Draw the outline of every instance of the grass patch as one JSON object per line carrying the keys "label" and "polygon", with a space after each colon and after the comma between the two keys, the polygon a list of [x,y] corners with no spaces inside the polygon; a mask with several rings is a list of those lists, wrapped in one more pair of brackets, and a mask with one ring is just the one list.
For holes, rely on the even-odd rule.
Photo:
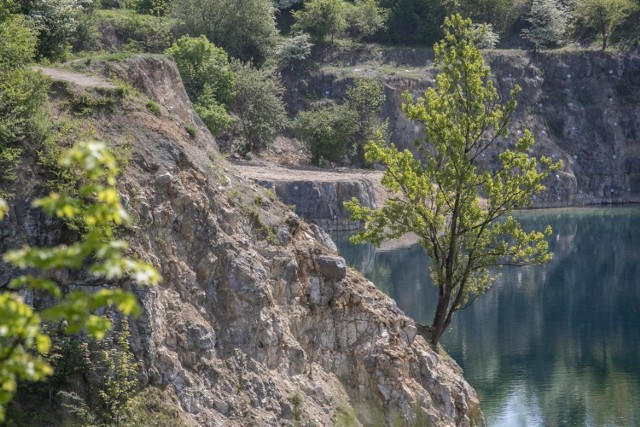
{"label": "grass patch", "polygon": [[150,100],[146,103],[146,107],[149,112],[159,117],[161,114],[160,106],[155,102],[151,100]]}
{"label": "grass patch", "polygon": [[187,125],[186,127],[185,125],[185,130],[189,135],[191,138],[195,138],[197,134],[197,127],[193,125]]}

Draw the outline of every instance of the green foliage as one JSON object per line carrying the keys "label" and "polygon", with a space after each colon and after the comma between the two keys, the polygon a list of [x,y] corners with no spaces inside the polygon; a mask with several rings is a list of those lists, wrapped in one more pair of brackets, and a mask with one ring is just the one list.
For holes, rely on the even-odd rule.
{"label": "green foliage", "polygon": [[576,12],[577,17],[585,26],[598,32],[602,39],[602,50],[606,49],[610,35],[632,12],[636,7],[630,0],[579,0]]}
{"label": "green foliage", "polygon": [[303,33],[296,33],[291,36],[286,38],[276,46],[276,56],[281,65],[289,65],[292,69],[297,64],[303,62],[310,56],[313,45],[310,41],[310,35]]}
{"label": "green foliage", "polygon": [[326,160],[338,163],[342,163],[347,155],[355,132],[355,124],[357,120],[357,114],[346,105],[338,105],[333,104],[313,111],[304,111],[299,113],[294,123],[294,129],[298,137],[307,144],[311,152],[313,164],[320,165]]}
{"label": "green foliage", "polygon": [[218,102],[225,104],[229,103],[233,98],[234,93],[235,79],[225,51],[207,40],[205,36],[194,37],[184,36],[168,49],[165,53],[173,58],[177,65],[187,92],[191,99],[196,101],[209,89]]}
{"label": "green foliage", "polygon": [[481,49],[494,49],[499,41],[499,36],[493,30],[492,24],[488,24],[474,24],[474,30],[476,34],[476,45]]}
{"label": "green foliage", "polygon": [[406,93],[403,109],[408,118],[421,122],[425,128],[424,139],[416,142],[417,148],[427,156],[423,163],[407,150],[400,153],[393,144],[387,145],[381,138],[366,145],[366,159],[386,166],[381,183],[393,194],[381,209],[362,207],[356,199],[345,204],[352,214],[352,220],[365,221],[365,229],[354,237],[355,242],[371,241],[378,246],[385,239],[399,237],[409,232],[415,233],[433,261],[429,271],[438,291],[438,303],[431,330],[431,341],[435,345],[450,323],[453,313],[467,306],[492,285],[497,277],[489,268],[504,265],[522,265],[547,262],[551,257],[545,237],[552,230],[525,232],[514,217],[506,216],[514,209],[528,206],[533,195],[543,190],[542,181],[550,171],[561,166],[544,157],[540,159],[541,166],[528,152],[535,141],[528,130],[510,147],[499,153],[499,164],[492,168],[480,163],[481,153],[495,147],[498,140],[506,137],[510,117],[516,106],[517,87],[512,91],[510,99],[503,106],[479,50],[474,43],[476,37],[470,20],[455,15],[446,19],[443,28],[446,37],[434,46],[435,61],[440,70],[435,88],[429,88],[416,102]]}
{"label": "green foliage", "polygon": [[77,143],[60,161],[63,166],[80,170],[84,173],[83,184],[75,198],[65,194],[52,193],[47,197],[34,201],[34,206],[39,207],[49,214],[64,219],[72,219],[81,213],[86,230],[81,241],[71,245],[62,245],[52,248],[33,248],[28,246],[4,253],[3,261],[31,273],[13,279],[8,286],[13,289],[23,288],[48,293],[57,300],[55,304],[37,313],[23,301],[19,294],[8,290],[1,294],[0,337],[2,353],[0,357],[0,417],[4,417],[4,407],[14,394],[18,379],[34,381],[51,374],[51,369],[42,356],[32,353],[32,348],[43,354],[49,350],[50,340],[42,331],[41,321],[65,321],[65,333],[77,333],[84,329],[92,337],[102,339],[111,326],[110,320],[92,313],[102,307],[112,306],[124,314],[138,315],[140,310],[134,295],[119,289],[104,288],[90,294],[80,288],[63,296],[60,288],[53,278],[57,271],[77,270],[86,267],[91,275],[111,282],[128,277],[139,285],[156,284],[160,279],[158,273],[150,264],[124,256],[128,244],[121,240],[114,240],[113,232],[114,226],[124,224],[129,220],[115,188],[117,169],[116,162],[106,151],[104,144],[93,142]]}
{"label": "green foliage", "polygon": [[64,104],[70,106],[74,113],[80,116],[93,114],[96,110],[105,109],[112,111],[117,104],[122,101],[125,94],[121,88],[116,89],[104,88],[87,89],[81,88],[68,88],[69,99],[64,102]]}
{"label": "green foliage", "polygon": [[341,34],[346,27],[346,5],[343,0],[309,0],[304,3],[303,9],[292,12],[296,22],[292,28],[295,31],[303,31],[310,34],[316,41],[321,42],[325,40],[327,36],[331,36],[331,42],[334,42],[334,36]]}
{"label": "green foliage", "polygon": [[174,15],[185,21],[185,28],[188,33],[193,36],[205,35],[210,41],[221,47],[231,56],[246,61],[251,61],[258,66],[262,65],[269,55],[276,43],[277,33],[274,14],[275,9],[270,1],[264,0],[173,0],[173,7]]}
{"label": "green foliage", "polygon": [[42,133],[42,125],[47,114],[46,105],[49,80],[40,73],[32,71],[29,65],[35,56],[36,34],[24,17],[20,15],[8,15],[0,25],[0,168],[3,172],[0,181],[11,181],[15,180],[14,168],[20,158],[22,144],[29,138],[39,137]]}
{"label": "green foliage", "polygon": [[155,102],[151,100],[150,100],[146,102],[146,107],[148,111],[157,116],[161,116],[161,110],[159,105]]}
{"label": "green foliage", "polygon": [[264,68],[257,69],[248,64],[243,64],[235,61],[234,68],[236,79],[236,97],[233,103],[233,110],[239,115],[239,122],[245,145],[244,152],[254,152],[263,149],[274,141],[276,134],[288,125],[288,119],[283,99],[284,89],[277,74],[273,71]]}
{"label": "green foliage", "polygon": [[364,158],[364,145],[375,136],[378,131],[382,132],[386,131],[386,124],[379,119],[379,112],[385,100],[382,85],[374,79],[358,78],[347,91],[345,103],[341,105],[332,104],[311,111],[299,113],[294,126],[297,136],[309,146],[314,164],[319,164],[326,160],[341,163],[348,159],[352,160],[361,165],[367,164]]}
{"label": "green foliage", "polygon": [[570,16],[568,11],[558,0],[532,0],[530,7],[525,19],[530,26],[522,31],[522,36],[533,44],[534,49],[556,47],[563,44]]}
{"label": "green foliage", "polygon": [[204,123],[212,134],[216,135],[223,130],[228,128],[232,125],[234,121],[227,111],[226,107],[218,103],[213,96],[209,95],[205,92],[205,94],[194,106],[194,108]]}
{"label": "green foliage", "polygon": [[92,2],[83,0],[26,0],[21,3],[21,12],[30,18],[38,32],[37,57],[56,61],[65,59],[78,26],[84,10],[83,6],[90,6]]}
{"label": "green foliage", "polygon": [[165,16],[169,13],[171,4],[170,0],[132,0],[128,6],[135,10],[137,12],[141,14],[147,14],[157,16]]}
{"label": "green foliage", "polygon": [[459,13],[463,16],[471,18],[475,22],[485,22],[490,23],[496,28],[501,31],[507,30],[514,20],[514,12],[516,7],[520,1],[514,0],[443,0],[448,14]]}
{"label": "green foliage", "polygon": [[139,382],[138,377],[138,373],[142,367],[142,363],[136,361],[134,356],[130,349],[129,342],[130,335],[128,322],[125,318],[122,322],[121,329],[116,338],[115,345],[102,351],[102,362],[107,368],[104,378],[104,387],[99,391],[99,395],[107,409],[106,413],[108,420],[116,425],[120,425],[121,412],[124,407],[135,394]]}
{"label": "green foliage", "polygon": [[377,34],[385,29],[385,24],[389,14],[389,10],[379,7],[377,0],[356,0],[354,4],[349,6],[346,13],[347,29],[347,34],[351,37],[357,40],[363,40],[370,39]]}
{"label": "green foliage", "polygon": [[387,23],[387,31],[384,36],[384,40],[396,43],[411,44],[416,44],[433,43],[441,36],[440,25],[445,15],[445,9],[441,0],[379,0],[380,6],[390,11]]}
{"label": "green foliage", "polygon": [[225,106],[230,104],[235,96],[236,77],[227,58],[225,51],[207,40],[204,35],[196,38],[184,36],[165,52],[175,60],[178,67],[187,92],[194,103],[194,107],[213,135],[228,127],[234,122],[227,112]]}
{"label": "green foliage", "polygon": [[176,20],[162,17],[143,15],[138,14],[130,10],[100,10],[95,13],[96,26],[102,29],[111,28],[115,33],[120,34],[122,39],[128,42],[120,48],[125,51],[136,52],[162,53],[173,44],[175,40],[174,31],[176,24]]}

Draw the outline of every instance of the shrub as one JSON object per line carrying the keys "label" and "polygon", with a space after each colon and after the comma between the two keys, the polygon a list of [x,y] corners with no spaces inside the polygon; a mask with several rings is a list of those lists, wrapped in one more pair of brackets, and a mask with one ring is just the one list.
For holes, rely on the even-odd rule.
{"label": "shrub", "polygon": [[280,63],[292,67],[296,64],[306,60],[310,56],[313,45],[310,41],[310,36],[305,33],[297,33],[283,40],[276,48],[276,55]]}
{"label": "shrub", "polygon": [[304,3],[303,9],[292,12],[296,22],[292,28],[297,31],[303,31],[308,33],[316,40],[320,42],[324,41],[327,36],[331,36],[332,44],[335,35],[339,35],[346,27],[346,6],[343,0],[311,0]]}
{"label": "shrub", "polygon": [[474,31],[476,35],[476,44],[479,49],[494,49],[499,41],[499,37],[497,33],[494,32],[492,24],[485,24],[474,24]]}
{"label": "shrub", "polygon": [[185,28],[188,33],[193,36],[205,35],[210,41],[223,48],[231,56],[246,61],[251,61],[258,66],[263,64],[276,44],[277,30],[275,25],[274,8],[271,1],[265,0],[173,0],[173,13],[185,22]]}
{"label": "shrub", "polygon": [[197,134],[197,127],[196,127],[192,125],[187,125],[186,127],[185,125],[185,130],[189,135],[190,137],[195,138]]}
{"label": "shrub", "polygon": [[239,122],[245,143],[244,152],[261,150],[273,142],[278,131],[283,129],[289,124],[283,100],[284,89],[277,74],[272,71],[264,69],[257,69],[248,64],[243,64],[235,61],[234,66],[236,77],[236,98],[233,104],[233,110],[239,115]]}
{"label": "shrub", "polygon": [[233,123],[233,119],[228,113],[226,107],[218,102],[215,97],[213,89],[207,85],[204,90],[204,93],[199,97],[197,102],[194,104],[194,108],[209,130],[213,135],[217,135],[221,131],[229,127]]}
{"label": "shrub", "polygon": [[294,123],[294,129],[297,136],[308,145],[312,155],[312,163],[319,166],[326,160],[342,164],[347,153],[355,132],[356,114],[345,105],[333,105],[313,111],[305,111],[299,113]]}
{"label": "shrub", "polygon": [[160,106],[155,102],[151,100],[150,100],[146,103],[146,107],[148,111],[157,116],[160,116],[161,112]]}
{"label": "shrub", "polygon": [[28,25],[27,19],[19,15],[8,15],[4,22],[0,22],[0,168],[2,172],[0,180],[11,181],[15,178],[14,167],[18,160],[21,152],[21,145],[27,139],[41,136],[47,112],[45,106],[49,84],[49,80],[41,74],[33,71],[29,68],[29,64],[35,56],[37,39],[35,31]]}
{"label": "shrub", "polygon": [[183,82],[196,110],[212,134],[216,134],[231,124],[233,119],[228,115],[226,106],[232,102],[235,96],[236,78],[224,50],[216,46],[207,40],[204,35],[196,38],[184,36],[165,52],[174,58],[179,69]]}
{"label": "shrub", "polygon": [[529,27],[522,31],[522,36],[533,44],[535,50],[542,48],[556,47],[564,44],[564,37],[567,30],[570,15],[566,8],[556,0],[533,0],[526,17]]}
{"label": "shrub", "polygon": [[371,140],[372,140],[378,131],[384,131],[387,123],[383,123],[379,117],[380,110],[385,100],[382,84],[376,80],[371,78],[360,78],[355,80],[354,85],[347,90],[346,105],[354,114],[355,119],[353,137],[349,153],[349,157],[361,165],[367,164],[364,157],[364,145]]}
{"label": "shrub", "polygon": [[226,52],[207,40],[205,36],[194,37],[183,36],[165,52],[174,59],[177,65],[186,90],[193,102],[197,102],[205,93],[205,88],[220,103],[227,104],[233,99],[235,80],[234,74],[229,63]]}
{"label": "shrub", "polygon": [[104,33],[113,32],[118,35],[118,39],[127,41],[124,46],[103,46],[103,48],[122,51],[159,53],[163,52],[173,44],[175,40],[174,31],[175,31],[176,21],[165,17],[158,17],[154,16],[140,15],[130,10],[100,10],[95,13],[96,26]]}
{"label": "shrub", "polygon": [[84,12],[83,6],[91,7],[92,0],[29,0],[21,3],[21,12],[29,17],[38,31],[37,57],[56,61],[65,59]]}
{"label": "shrub", "polygon": [[354,4],[347,9],[346,19],[347,23],[347,33],[352,37],[359,40],[369,39],[384,29],[389,12],[389,10],[379,7],[377,0],[356,0]]}

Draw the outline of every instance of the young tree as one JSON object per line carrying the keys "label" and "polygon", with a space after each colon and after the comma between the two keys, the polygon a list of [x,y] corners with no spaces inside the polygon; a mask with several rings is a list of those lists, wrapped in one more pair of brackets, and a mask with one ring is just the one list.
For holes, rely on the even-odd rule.
{"label": "young tree", "polygon": [[292,12],[296,22],[292,28],[294,31],[303,31],[308,33],[316,40],[320,42],[324,41],[327,36],[331,35],[331,44],[334,40],[334,36],[341,33],[346,28],[346,6],[343,0],[311,0],[304,3],[304,9]]}
{"label": "young tree", "polygon": [[392,144],[388,146],[381,138],[368,144],[366,148],[367,160],[387,166],[381,183],[393,194],[381,209],[371,209],[360,205],[356,199],[344,204],[352,213],[353,220],[365,221],[365,229],[354,237],[355,242],[371,241],[378,246],[385,239],[398,237],[410,232],[416,233],[431,259],[430,275],[438,289],[438,302],[432,326],[421,330],[435,346],[450,324],[453,314],[469,305],[495,283],[496,275],[489,269],[496,266],[544,263],[551,258],[545,238],[552,230],[525,232],[516,219],[507,215],[515,208],[527,206],[533,195],[544,189],[542,181],[552,169],[561,167],[543,156],[539,162],[528,154],[535,141],[528,130],[509,148],[499,153],[499,164],[490,167],[479,162],[483,152],[496,148],[498,140],[506,137],[510,116],[516,106],[515,98],[520,88],[512,90],[510,99],[503,105],[491,79],[490,72],[474,42],[475,34],[471,20],[454,15],[445,19],[443,27],[445,38],[433,46],[440,71],[435,88],[430,88],[416,102],[406,93],[403,109],[408,118],[422,122],[425,128],[424,138],[415,145],[427,157],[423,163],[407,150],[401,152]]}
{"label": "young tree", "polygon": [[562,45],[565,33],[566,33],[570,15],[564,6],[558,0],[532,0],[529,11],[525,18],[530,26],[522,31],[522,36],[533,44],[535,50],[542,48],[554,47]]}
{"label": "young tree", "polygon": [[310,40],[310,35],[303,33],[296,33],[281,41],[276,48],[276,57],[281,65],[287,65],[292,69],[298,64],[303,62],[310,56],[313,45]]}
{"label": "young tree", "polygon": [[602,38],[602,50],[606,49],[609,38],[614,29],[624,21],[634,9],[634,4],[627,0],[580,0],[576,11],[578,18],[584,21],[587,26],[597,31]]}
{"label": "young tree", "polygon": [[309,146],[313,164],[320,165],[326,160],[341,164],[348,153],[349,147],[355,135],[357,119],[357,114],[345,104],[339,105],[332,104],[315,110],[299,112],[294,123],[294,129],[297,136]]}

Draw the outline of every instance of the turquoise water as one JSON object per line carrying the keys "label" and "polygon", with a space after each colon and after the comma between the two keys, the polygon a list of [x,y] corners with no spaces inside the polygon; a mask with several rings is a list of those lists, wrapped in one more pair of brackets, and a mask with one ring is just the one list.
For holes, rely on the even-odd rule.
{"label": "turquoise water", "polygon": [[[477,391],[489,426],[640,426],[640,207],[627,208],[593,208],[532,211],[518,214],[526,228],[552,224],[554,231],[549,243],[555,259],[545,266],[504,269],[499,283],[467,309],[458,313],[441,342],[464,370],[466,379]],[[436,292],[425,272],[429,259],[418,245],[387,251],[377,251],[369,245],[352,245],[345,235],[334,236],[339,249],[349,264],[361,269],[377,286],[396,300],[401,309],[421,323],[430,323],[435,308]]]}

